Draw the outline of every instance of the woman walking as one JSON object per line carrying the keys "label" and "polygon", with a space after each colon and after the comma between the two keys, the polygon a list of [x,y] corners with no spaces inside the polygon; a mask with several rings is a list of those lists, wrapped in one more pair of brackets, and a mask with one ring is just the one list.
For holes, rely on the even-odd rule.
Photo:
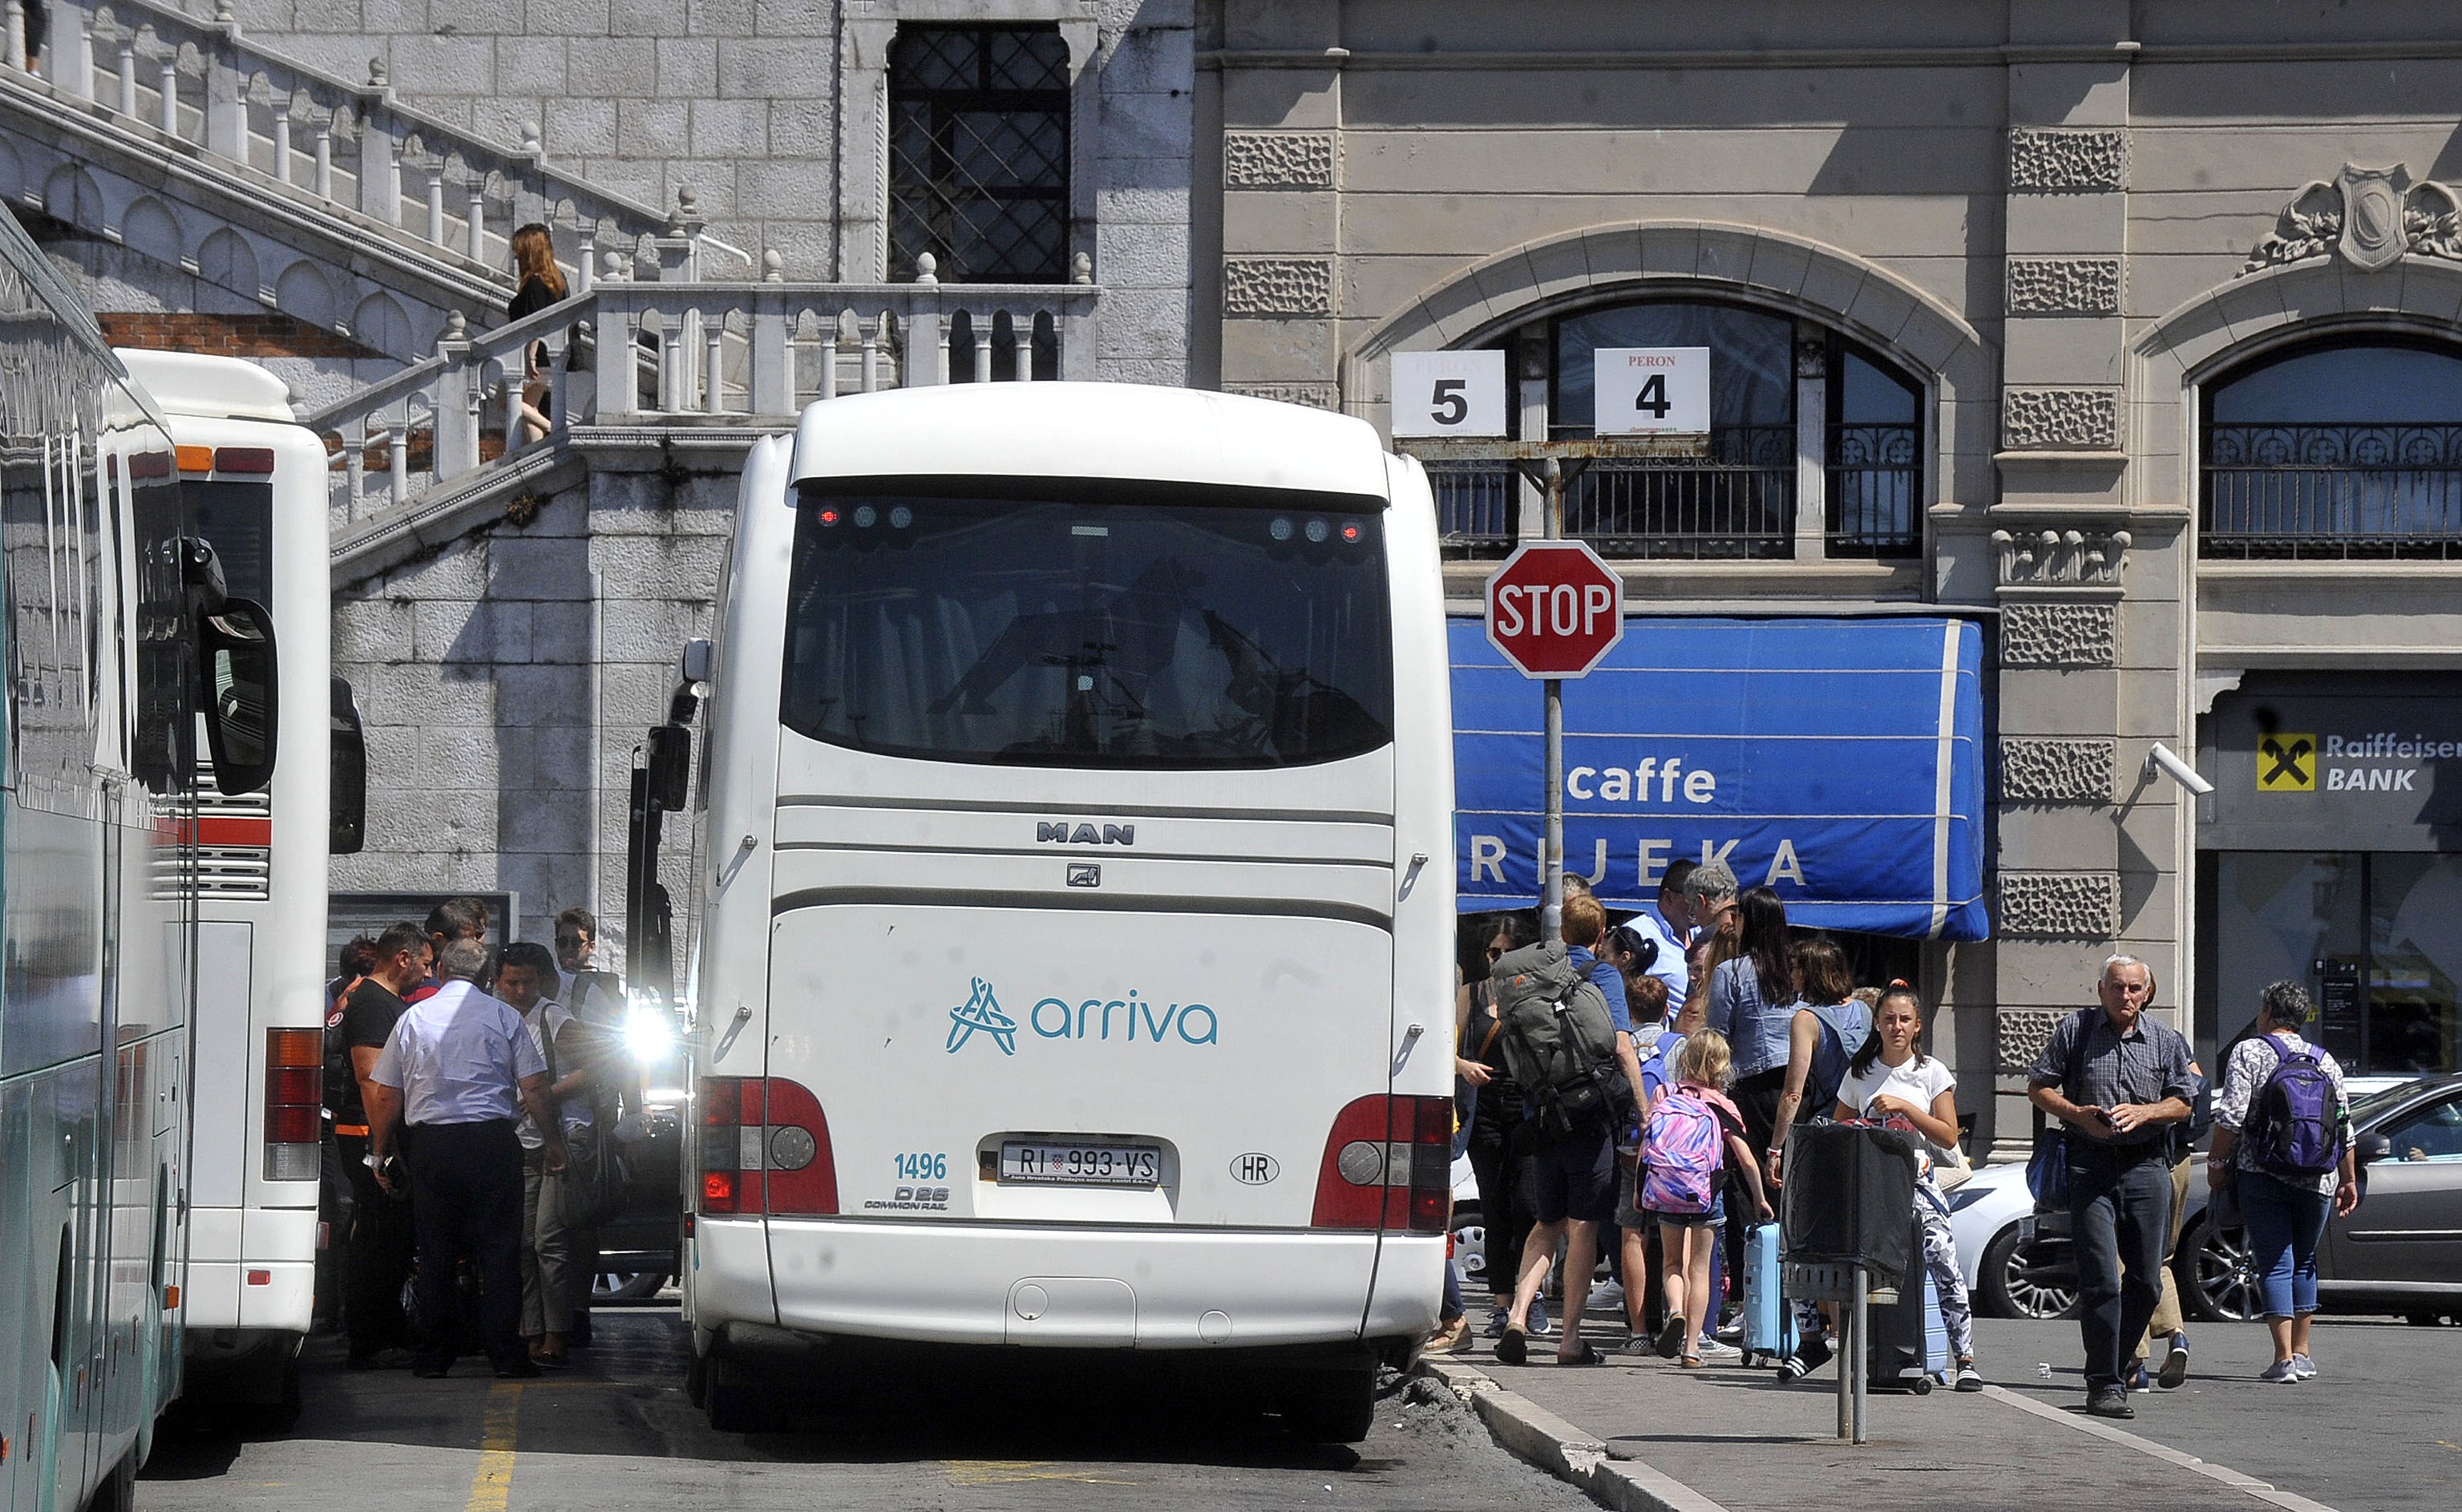
{"label": "woman walking", "polygon": [[1850,1058],[1836,1095],[1835,1117],[1903,1125],[1922,1140],[1913,1208],[1922,1229],[1923,1258],[1937,1291],[1939,1309],[1955,1362],[1954,1386],[1960,1392],[1981,1392],[1985,1382],[1976,1368],[1972,1310],[1950,1221],[1950,1207],[1939,1182],[1941,1169],[1962,1166],[1954,1077],[1947,1068],[1922,1051],[1922,1004],[1912,989],[1895,984],[1880,998],[1871,1033]]}
{"label": "woman walking", "polygon": [[2206,1172],[2215,1193],[2233,1189],[2245,1222],[2252,1268],[2260,1281],[2264,1316],[2273,1340],[2274,1361],[2258,1377],[2269,1384],[2313,1379],[2318,1372],[2311,1352],[2311,1320],[2318,1305],[2316,1252],[2329,1214],[2349,1215],[2360,1199],[2343,1071],[2331,1054],[2304,1040],[2300,1030],[2315,1014],[2308,993],[2295,982],[2279,981],[2261,988],[2256,1032],[2230,1051],[2214,1107],[2215,1128]]}
{"label": "woman walking", "polygon": [[[1480,977],[1457,990],[1457,1079],[1478,1088],[1471,1106],[1466,1153],[1472,1165],[1484,1228],[1484,1265],[1493,1309],[1484,1332],[1488,1338],[1502,1338],[1509,1318],[1517,1265],[1531,1222],[1526,1139],[1520,1138],[1520,1091],[1506,1068],[1492,982]],[[1500,913],[1485,917],[1484,958],[1488,963],[1537,940],[1536,916],[1524,913]],[[1550,1328],[1544,1302],[1533,1302],[1529,1332],[1544,1336]]]}

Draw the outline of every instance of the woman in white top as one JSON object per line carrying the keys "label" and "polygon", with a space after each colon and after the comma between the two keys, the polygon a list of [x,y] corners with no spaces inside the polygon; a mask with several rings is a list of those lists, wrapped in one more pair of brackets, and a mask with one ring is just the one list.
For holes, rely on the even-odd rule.
{"label": "woman in white top", "polygon": [[[2329,1053],[2305,1042],[2299,1031],[2315,1011],[2305,989],[2285,980],[2262,987],[2254,1032],[2230,1049],[2214,1109],[2215,1127],[2207,1170],[2212,1188],[2233,1187],[2247,1228],[2251,1266],[2259,1279],[2276,1360],[2258,1378],[2271,1384],[2311,1379],[2317,1372],[2309,1352],[2311,1317],[2317,1307],[2316,1251],[2327,1220],[2328,1206],[2345,1216],[2356,1209],[2360,1197],[2343,1071]],[[2311,1174],[2273,1169],[2264,1155],[2284,1141],[2265,1138],[2251,1123],[2264,1124],[2262,1091],[2293,1057],[2309,1057],[2332,1085],[2331,1106],[2320,1110],[2329,1125],[2309,1130],[2311,1145],[2331,1138],[2340,1149],[2325,1148],[2331,1168]]]}
{"label": "woman in white top", "polygon": [[1921,1052],[1922,1004],[1914,991],[1898,983],[1882,995],[1874,1013],[1873,1030],[1850,1060],[1838,1092],[1835,1117],[1879,1122],[1896,1116],[1925,1142],[1912,1208],[1922,1226],[1924,1260],[1938,1293],[1940,1310],[1955,1360],[1954,1386],[1960,1392],[1980,1392],[1985,1383],[1976,1368],[1972,1312],[1950,1222],[1949,1206],[1935,1175],[1935,1166],[1962,1166],[1954,1076],[1944,1065]]}

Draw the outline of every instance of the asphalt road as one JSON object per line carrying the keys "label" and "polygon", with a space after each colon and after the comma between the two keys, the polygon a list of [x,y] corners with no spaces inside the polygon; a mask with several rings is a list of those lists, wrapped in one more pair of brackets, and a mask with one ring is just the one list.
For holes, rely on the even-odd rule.
{"label": "asphalt road", "polygon": [[348,1372],[333,1339],[311,1342],[300,1423],[285,1437],[164,1437],[142,1475],[137,1501],[147,1512],[527,1512],[531,1509],[901,1507],[905,1508],[1354,1508],[1583,1509],[1593,1505],[1579,1493],[1511,1458],[1449,1393],[1391,1377],[1370,1439],[1343,1449],[1298,1442],[1263,1414],[1228,1411],[1197,1381],[1093,1366],[1053,1377],[1006,1370],[885,1381],[871,1411],[806,1421],[798,1434],[745,1436],[715,1434],[680,1389],[683,1332],[672,1308],[599,1311],[596,1346],[573,1373],[502,1384],[470,1360],[444,1381],[415,1381],[404,1372]]}

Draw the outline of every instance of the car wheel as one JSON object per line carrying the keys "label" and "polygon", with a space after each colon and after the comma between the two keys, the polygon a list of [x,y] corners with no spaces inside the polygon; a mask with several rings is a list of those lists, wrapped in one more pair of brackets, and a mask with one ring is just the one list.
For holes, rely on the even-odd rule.
{"label": "car wheel", "polygon": [[660,1271],[635,1273],[599,1273],[593,1277],[592,1303],[643,1301],[654,1297],[668,1283],[669,1275]]}
{"label": "car wheel", "polygon": [[1473,1209],[1456,1212],[1452,1230],[1454,1261],[1465,1294],[1485,1285],[1487,1277],[1486,1232],[1480,1215]]}
{"label": "car wheel", "polygon": [[1978,1289],[1985,1313],[1998,1317],[2050,1321],[2072,1316],[2078,1304],[2077,1288],[2048,1284],[2036,1278],[2035,1271],[2044,1263],[2048,1246],[2039,1240],[2033,1246],[2021,1245],[2019,1226],[2014,1222],[2003,1228],[1989,1243],[1978,1268]]}
{"label": "car wheel", "polygon": [[2241,1228],[2218,1228],[2201,1215],[2182,1237],[2178,1256],[2179,1279],[2189,1308],[2206,1322],[2247,1321],[2259,1315],[2262,1296],[2251,1264],[2245,1233]]}

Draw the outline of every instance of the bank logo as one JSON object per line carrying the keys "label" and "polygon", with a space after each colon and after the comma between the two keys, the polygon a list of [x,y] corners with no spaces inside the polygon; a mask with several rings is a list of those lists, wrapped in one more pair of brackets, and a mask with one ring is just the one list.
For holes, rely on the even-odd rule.
{"label": "bank logo", "polygon": [[2276,733],[2260,736],[2257,747],[2257,789],[2262,792],[2316,791],[2318,784],[2317,744],[2313,733]]}
{"label": "bank logo", "polygon": [[982,978],[972,979],[972,993],[965,1003],[949,1010],[952,1024],[946,1044],[947,1053],[956,1054],[978,1031],[989,1035],[1004,1055],[1014,1055],[1018,1026],[1001,1010],[990,984]]}

